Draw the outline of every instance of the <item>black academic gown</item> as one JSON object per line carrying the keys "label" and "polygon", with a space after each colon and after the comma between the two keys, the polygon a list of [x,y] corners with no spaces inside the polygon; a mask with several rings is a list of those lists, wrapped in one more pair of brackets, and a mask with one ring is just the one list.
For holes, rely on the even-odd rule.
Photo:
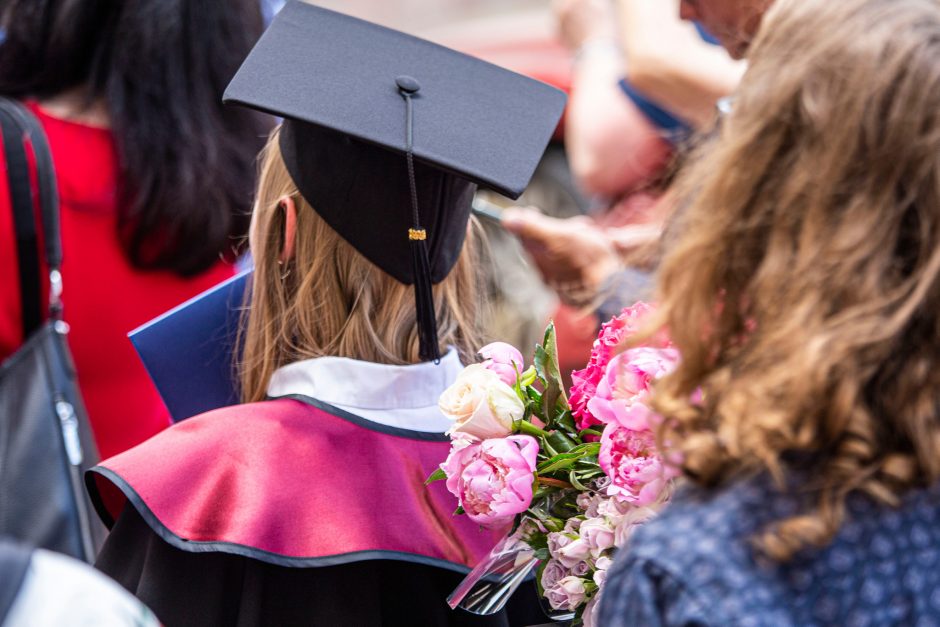
{"label": "black academic gown", "polygon": [[460,574],[432,566],[392,560],[365,561],[315,568],[295,568],[273,565],[251,558],[219,552],[192,553],[172,547],[151,530],[132,506],[125,506],[99,556],[96,566],[146,603],[167,627],[247,627],[251,626],[408,627],[507,627],[548,623],[538,605],[534,582],[524,583],[502,613],[484,617],[448,608],[445,599],[464,577]]}

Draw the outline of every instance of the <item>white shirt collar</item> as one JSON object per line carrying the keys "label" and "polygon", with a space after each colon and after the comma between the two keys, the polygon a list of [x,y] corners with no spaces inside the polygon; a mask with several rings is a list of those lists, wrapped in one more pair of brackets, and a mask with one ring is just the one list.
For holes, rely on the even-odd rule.
{"label": "white shirt collar", "polygon": [[437,364],[430,362],[402,366],[381,364],[338,357],[324,357],[298,361],[279,368],[272,376],[267,392],[271,398],[296,394],[311,397],[342,409],[360,417],[385,425],[426,432],[442,432],[448,429],[451,423],[438,409],[438,400],[443,391],[452,384],[463,368],[456,350],[450,349]]}

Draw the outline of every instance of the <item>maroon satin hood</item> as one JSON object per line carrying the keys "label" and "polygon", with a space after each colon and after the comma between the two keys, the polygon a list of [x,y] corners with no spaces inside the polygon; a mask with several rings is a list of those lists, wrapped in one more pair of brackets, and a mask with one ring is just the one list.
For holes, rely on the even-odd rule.
{"label": "maroon satin hood", "polygon": [[85,480],[102,519],[110,526],[128,501],[160,537],[178,548],[193,552],[217,551],[238,554],[281,565],[315,567],[366,559],[399,559],[455,568],[475,566],[507,530],[483,531],[464,516],[453,516],[456,502],[441,482],[424,487],[424,480],[446,457],[450,446],[445,436],[380,426],[313,400],[288,398],[219,409],[176,424],[142,444],[105,462],[88,472]]}

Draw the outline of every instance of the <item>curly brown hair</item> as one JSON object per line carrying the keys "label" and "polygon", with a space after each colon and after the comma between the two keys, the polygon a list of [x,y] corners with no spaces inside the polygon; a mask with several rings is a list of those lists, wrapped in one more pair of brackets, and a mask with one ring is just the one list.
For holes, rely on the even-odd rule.
{"label": "curly brown hair", "polygon": [[782,487],[797,474],[808,499],[799,516],[777,521],[754,539],[765,555],[784,561],[803,548],[828,544],[843,522],[847,494],[859,491],[887,504],[897,504],[905,491],[940,479],[940,107],[940,0],[779,0],[766,18],[731,113],[679,182],[678,236],[663,260],[659,278],[659,324],[667,326],[684,359],[679,368],[656,387],[653,406],[666,417],[659,437],[682,452],[684,474],[700,485],[717,485],[748,473],[769,472]]}

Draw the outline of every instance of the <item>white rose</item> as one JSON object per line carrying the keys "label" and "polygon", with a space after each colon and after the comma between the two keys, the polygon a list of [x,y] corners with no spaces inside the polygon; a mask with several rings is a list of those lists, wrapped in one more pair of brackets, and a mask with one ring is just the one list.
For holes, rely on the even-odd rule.
{"label": "white rose", "polygon": [[513,421],[521,419],[524,415],[525,407],[513,388],[505,384],[498,375],[479,364],[474,364],[464,369],[453,384],[440,396],[439,405],[442,412],[454,422],[448,433],[462,432],[480,439],[499,438],[511,434]]}

